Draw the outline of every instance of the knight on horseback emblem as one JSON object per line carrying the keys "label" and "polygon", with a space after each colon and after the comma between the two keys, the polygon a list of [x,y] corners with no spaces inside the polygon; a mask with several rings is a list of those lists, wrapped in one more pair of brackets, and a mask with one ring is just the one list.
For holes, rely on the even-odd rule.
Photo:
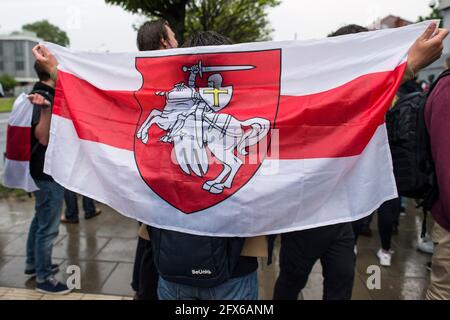
{"label": "knight on horseback emblem", "polygon": [[[204,177],[208,171],[209,163],[207,147],[211,153],[223,166],[223,170],[215,179],[204,182],[202,188],[212,194],[221,194],[225,188],[232,188],[233,181],[243,163],[235,153],[244,156],[248,154],[246,148],[257,144],[266,137],[270,129],[270,121],[263,118],[253,118],[241,121],[223,111],[230,102],[233,96],[233,86],[223,86],[223,77],[220,72],[252,70],[255,66],[242,65],[204,66],[200,60],[196,65],[182,68],[183,72],[189,72],[188,85],[183,82],[177,83],[169,92],[159,92],[155,94],[166,97],[166,103],[162,111],[153,109],[138,130],[136,136],[142,143],[147,144],[149,139],[149,129],[155,124],[167,133],[158,139],[163,143],[173,143],[177,162],[183,172],[189,175],[193,173],[199,177]],[[197,76],[202,78],[205,73],[212,73],[207,80],[207,87],[196,87]]]}

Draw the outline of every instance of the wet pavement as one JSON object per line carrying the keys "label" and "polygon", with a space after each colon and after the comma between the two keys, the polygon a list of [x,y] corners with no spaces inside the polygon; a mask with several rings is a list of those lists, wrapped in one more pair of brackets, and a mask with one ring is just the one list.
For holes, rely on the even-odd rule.
{"label": "wet pavement", "polygon": [[[70,275],[65,272],[68,265],[78,265],[81,270],[81,289],[75,291],[78,298],[87,298],[91,294],[112,295],[130,297],[134,295],[130,286],[137,235],[138,225],[136,221],[127,218],[100,203],[99,206],[103,211],[101,215],[90,220],[85,220],[80,216],[80,225],[62,225],[54,247],[53,262],[60,264],[61,270],[57,277],[64,280]],[[421,226],[421,215],[417,213],[413,206],[409,204],[406,216],[400,218],[399,234],[393,237],[394,257],[390,268],[381,268],[381,289],[368,290],[365,282],[369,276],[366,269],[372,265],[378,266],[376,255],[379,245],[379,241],[376,229],[376,217],[372,223],[372,237],[361,236],[358,244],[357,267],[352,299],[423,299],[428,282],[429,274],[425,266],[432,256],[416,251],[417,236]],[[0,199],[0,286],[4,292],[8,288],[21,288],[34,289],[35,281],[24,276],[25,245],[28,228],[33,214],[33,199],[26,198]],[[259,278],[261,299],[270,299],[278,271],[278,261],[268,267],[263,259],[260,261]],[[302,294],[304,299],[322,299],[322,279],[320,263],[317,263]],[[273,258],[277,257],[279,245],[278,244]]]}
{"label": "wet pavement", "polygon": [[86,293],[73,292],[68,295],[59,295],[43,294],[31,289],[15,288],[10,288],[0,287],[0,300],[132,300],[132,297],[125,296],[111,295],[92,294]]}

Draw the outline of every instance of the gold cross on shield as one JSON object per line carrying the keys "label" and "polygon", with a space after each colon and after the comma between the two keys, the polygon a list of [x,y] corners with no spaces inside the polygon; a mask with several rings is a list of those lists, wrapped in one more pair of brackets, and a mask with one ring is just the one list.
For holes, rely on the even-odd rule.
{"label": "gold cross on shield", "polygon": [[228,94],[228,90],[215,88],[213,89],[206,89],[202,91],[206,94],[212,94],[214,95],[214,99],[213,101],[214,107],[219,107],[219,95],[222,94]]}

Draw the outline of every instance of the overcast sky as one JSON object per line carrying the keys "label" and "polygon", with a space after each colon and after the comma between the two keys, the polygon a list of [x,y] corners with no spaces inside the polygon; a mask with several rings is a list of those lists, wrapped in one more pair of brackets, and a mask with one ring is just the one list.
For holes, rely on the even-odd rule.
{"label": "overcast sky", "polygon": [[[119,7],[106,5],[104,0],[0,0],[0,34],[8,33],[14,30],[20,30],[22,25],[39,20],[46,19],[67,32],[71,41],[71,47],[78,50],[107,51],[136,51],[135,39],[137,33],[132,29],[132,24],[139,24],[143,18],[126,12]],[[297,34],[297,39],[321,38],[339,27],[349,23],[368,25],[378,18],[391,14],[397,15],[415,22],[418,16],[430,13],[429,0],[282,0],[280,6],[270,11],[269,15],[272,27],[274,40],[292,40]]]}

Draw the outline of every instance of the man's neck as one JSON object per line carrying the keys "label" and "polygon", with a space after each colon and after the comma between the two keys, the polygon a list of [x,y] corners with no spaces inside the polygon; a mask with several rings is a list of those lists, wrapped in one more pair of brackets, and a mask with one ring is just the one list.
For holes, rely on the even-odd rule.
{"label": "man's neck", "polygon": [[55,88],[55,81],[51,79],[47,80],[40,81],[44,84],[50,87]]}

